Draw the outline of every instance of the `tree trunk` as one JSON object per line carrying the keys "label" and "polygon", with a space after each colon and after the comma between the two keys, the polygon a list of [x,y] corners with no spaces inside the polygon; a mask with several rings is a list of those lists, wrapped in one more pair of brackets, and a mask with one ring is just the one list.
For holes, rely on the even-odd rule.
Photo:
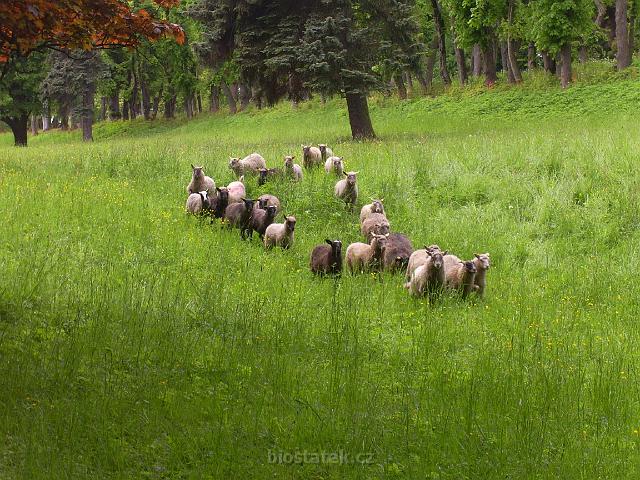
{"label": "tree trunk", "polygon": [[109,99],[109,116],[110,120],[118,120],[122,118],[122,114],[120,109],[120,105],[119,92],[115,92]]}
{"label": "tree trunk", "polygon": [[506,42],[500,42],[500,49],[502,68],[506,75],[509,84],[513,84],[517,82],[516,81],[510,66],[508,55],[508,47]]}
{"label": "tree trunk", "polygon": [[473,46],[472,55],[472,61],[473,65],[472,70],[472,74],[474,77],[478,77],[482,75],[483,71],[483,67],[482,48],[477,44]]}
{"label": "tree trunk", "polygon": [[130,119],[129,110],[129,102],[128,100],[124,100],[122,106],[122,119],[124,120],[128,120]]}
{"label": "tree trunk", "polygon": [[69,105],[65,102],[63,102],[60,107],[59,115],[60,117],[60,127],[62,131],[67,131],[69,128]]}
{"label": "tree trunk", "polygon": [[516,53],[518,50],[518,45],[514,40],[510,39],[507,43],[507,56],[509,64],[510,71],[515,83],[522,83],[522,77],[519,65],[518,66]]}
{"label": "tree trunk", "polygon": [[446,62],[447,58],[446,49],[446,39],[445,26],[438,0],[431,0],[431,2],[436,33],[438,41],[438,46],[440,62],[440,71],[442,80],[445,85],[450,85],[451,81]]}
{"label": "tree trunk", "polygon": [[106,120],[107,114],[107,97],[105,96],[101,96],[101,105],[100,116],[99,120],[102,121]]}
{"label": "tree trunk", "polygon": [[543,67],[546,73],[556,74],[556,63],[555,61],[550,54],[546,51],[542,51],[541,53],[543,61]]}
{"label": "tree trunk", "polygon": [[28,127],[29,114],[24,114],[18,117],[6,117],[1,119],[11,128],[14,138],[14,145],[27,147]]}
{"label": "tree trunk", "polygon": [[210,86],[210,98],[209,111],[213,113],[218,112],[219,108],[219,99],[220,87],[213,83]]}
{"label": "tree trunk", "polygon": [[423,90],[423,94],[428,94],[431,89],[433,80],[433,72],[435,64],[437,43],[437,38],[434,37],[429,47],[429,54],[426,61],[424,74],[419,75],[418,79],[421,84]]}
{"label": "tree trunk", "polygon": [[490,44],[482,49],[482,57],[484,61],[483,69],[485,74],[485,85],[489,87],[495,84],[497,80],[495,55],[493,45]]}
{"label": "tree trunk", "polygon": [[532,70],[535,68],[536,64],[536,49],[535,45],[532,41],[528,47],[528,52],[527,59],[528,57],[527,68],[528,70]]}
{"label": "tree trunk", "polygon": [[367,98],[364,94],[358,93],[347,93],[346,98],[350,125],[353,139],[358,140],[375,138],[375,135],[370,118]]}
{"label": "tree trunk", "polygon": [[197,101],[197,103],[198,113],[202,113],[203,110],[202,105],[202,97],[200,92],[198,92],[196,97]]}
{"label": "tree trunk", "polygon": [[585,45],[581,45],[579,48],[578,54],[579,60],[582,64],[586,63],[588,59],[587,47]]}
{"label": "tree trunk", "polygon": [[[257,109],[261,111],[263,104],[261,90],[258,88],[254,86],[251,90],[251,99],[255,104]],[[321,99],[325,99],[324,98],[321,92]]]}
{"label": "tree trunk", "polygon": [[561,63],[561,84],[562,88],[567,88],[571,80],[572,73],[571,72],[572,51],[570,43],[565,43],[561,48],[560,54],[562,62]]}
{"label": "tree trunk", "polygon": [[410,98],[413,94],[414,86],[412,75],[410,71],[407,71],[403,72],[403,78],[407,87],[407,93]]}
{"label": "tree trunk", "polygon": [[235,82],[230,86],[230,92],[233,98],[236,103],[238,102],[238,84],[239,83]]}
{"label": "tree trunk", "polygon": [[407,92],[405,84],[401,74],[396,73],[393,77],[398,93],[400,100],[406,100],[407,98]]}
{"label": "tree trunk", "polygon": [[31,116],[31,123],[30,121],[31,131],[32,135],[38,135],[38,119],[36,115],[34,114],[32,115]]}
{"label": "tree trunk", "polygon": [[628,17],[627,13],[628,7],[628,0],[616,0],[616,47],[616,58],[618,70],[622,70],[630,66],[631,62],[631,55],[629,42],[628,21]]}
{"label": "tree trunk", "polygon": [[95,90],[96,88],[95,83],[86,84],[82,97],[82,106],[81,121],[83,136],[83,141],[93,141],[92,133],[92,129],[94,114],[94,104]]}
{"label": "tree trunk", "polygon": [[184,106],[187,119],[192,119],[194,115],[193,108],[193,96],[194,95],[190,94],[184,97]]}
{"label": "tree trunk", "polygon": [[240,101],[240,111],[244,111],[248,108],[250,101],[250,91],[244,83],[240,83],[238,87],[239,88],[239,92],[238,96]]}
{"label": "tree trunk", "polygon": [[229,86],[224,80],[222,83],[221,81],[221,87],[227,99],[228,104],[229,108],[231,114],[236,114],[237,112],[237,106],[236,101]]}
{"label": "tree trunk", "polygon": [[463,49],[458,47],[454,47],[455,49],[455,53],[456,61],[458,69],[458,73],[459,79],[461,86],[464,86],[467,82],[468,76],[466,66],[465,54]]}
{"label": "tree trunk", "polygon": [[43,113],[42,118],[43,126],[42,130],[47,131],[51,128],[50,121],[51,120],[49,106],[47,101],[45,101],[43,105]]}
{"label": "tree trunk", "polygon": [[150,120],[151,116],[151,100],[149,91],[147,83],[143,77],[141,71],[140,76],[140,82],[141,92],[142,106],[143,116],[145,120]]}
{"label": "tree trunk", "polygon": [[132,76],[133,80],[133,84],[129,100],[129,104],[130,116],[132,120],[136,118],[140,113],[139,106],[139,96],[138,98],[139,81],[137,73],[137,69],[135,67],[135,61],[136,59],[134,54],[133,61],[134,63],[130,72]]}

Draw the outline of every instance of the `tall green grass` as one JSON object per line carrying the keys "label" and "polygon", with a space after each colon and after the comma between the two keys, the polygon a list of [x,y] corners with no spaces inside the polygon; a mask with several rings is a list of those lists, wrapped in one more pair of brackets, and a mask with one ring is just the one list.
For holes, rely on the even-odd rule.
{"label": "tall green grass", "polygon": [[[369,143],[349,142],[345,110],[338,100],[236,115],[204,116],[194,122],[98,124],[93,145],[80,144],[77,133],[39,135],[27,149],[13,149],[9,136],[0,137],[0,402],[0,478],[636,478],[640,475],[639,300],[637,261],[640,245],[640,216],[638,212],[640,131],[635,103],[640,95],[635,80],[622,80],[563,92],[554,88],[533,93],[524,88],[462,93],[401,103],[382,98],[372,101],[372,116],[381,140]],[[359,175],[362,201],[382,196],[393,230],[409,234],[416,247],[434,242],[466,259],[478,251],[492,253],[486,300],[466,302],[449,295],[435,306],[408,297],[399,275],[346,275],[338,281],[313,279],[307,268],[310,250],[327,237],[359,242],[358,218],[332,197],[334,180],[320,172],[308,174],[302,183],[249,184],[250,196],[273,192],[299,221],[292,250],[264,252],[258,241],[242,242],[237,231],[226,231],[183,214],[190,164],[203,164],[220,185],[231,180],[227,157],[260,151],[271,166],[309,142],[330,144]]]}

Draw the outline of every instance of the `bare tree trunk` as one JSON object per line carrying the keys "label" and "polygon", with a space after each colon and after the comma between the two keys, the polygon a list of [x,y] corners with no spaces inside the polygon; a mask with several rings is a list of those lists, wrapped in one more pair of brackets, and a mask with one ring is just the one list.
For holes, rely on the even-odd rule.
{"label": "bare tree trunk", "polygon": [[535,68],[536,64],[536,50],[535,43],[531,42],[528,47],[528,59],[527,68],[528,70],[532,70]]}
{"label": "bare tree trunk", "polygon": [[400,100],[406,100],[407,98],[407,93],[403,78],[402,79],[402,74],[395,73],[393,77],[394,82],[396,86]]}
{"label": "bare tree trunk", "polygon": [[428,50],[429,54],[426,60],[424,73],[418,75],[418,79],[421,85],[424,94],[428,94],[432,87],[434,66],[435,66],[436,52],[438,41],[434,36]]}
{"label": "bare tree trunk", "polygon": [[519,65],[518,65],[516,52],[519,50],[518,45],[513,39],[507,41],[507,54],[510,70],[516,84],[522,82],[522,77]]}
{"label": "bare tree trunk", "polygon": [[14,136],[14,145],[26,147],[28,138],[28,130],[27,126],[29,118],[29,114],[23,114],[18,117],[3,117],[1,120],[5,122],[11,129]]}
{"label": "bare tree trunk", "polygon": [[122,109],[122,119],[125,120],[129,120],[130,118],[129,111],[130,113],[129,105],[129,101],[127,100],[123,100]]}
{"label": "bare tree trunk", "polygon": [[413,94],[414,87],[412,75],[410,71],[406,71],[404,72],[403,73],[403,78],[405,81],[406,86],[407,84],[407,93],[410,98]]}
{"label": "bare tree trunk", "polygon": [[99,120],[101,121],[106,120],[107,114],[107,97],[105,96],[101,96],[101,104],[100,115]]}
{"label": "bare tree trunk", "polygon": [[196,97],[197,101],[197,103],[198,113],[202,113],[203,110],[202,105],[202,97],[200,92],[198,92]]}
{"label": "bare tree trunk", "polygon": [[541,53],[543,61],[543,67],[546,73],[556,74],[556,63],[555,61],[547,51],[542,51]]}
{"label": "bare tree trunk", "polygon": [[142,103],[142,107],[143,115],[145,120],[149,120],[151,117],[151,101],[147,83],[144,78],[141,71],[140,76],[140,82]]}
{"label": "bare tree trunk", "polygon": [[185,111],[187,119],[192,119],[194,115],[193,108],[193,94],[188,94],[190,95],[185,96],[184,103]]}
{"label": "bare tree trunk", "polygon": [[431,0],[431,2],[436,33],[438,41],[438,46],[440,61],[440,72],[444,85],[450,85],[451,81],[446,62],[447,58],[446,49],[446,39],[445,26],[438,0]]}
{"label": "bare tree trunk", "polygon": [[465,56],[463,48],[455,47],[455,53],[456,61],[458,69],[458,75],[461,86],[463,86],[467,83],[468,77],[466,66]]}
{"label": "bare tree trunk", "polygon": [[243,111],[247,109],[249,105],[250,101],[250,91],[244,83],[240,83],[238,89],[239,87],[239,95],[238,95],[240,102],[240,111]]}
{"label": "bare tree trunk", "polygon": [[581,45],[579,48],[578,54],[580,63],[584,64],[585,63],[587,62],[588,58],[587,48],[585,45]]}
{"label": "bare tree trunk", "polygon": [[561,70],[561,84],[562,88],[567,88],[571,81],[572,71],[571,73],[572,52],[570,43],[565,43],[561,48],[560,54],[562,59]]}
{"label": "bare tree trunk", "polygon": [[497,80],[495,54],[494,49],[492,43],[482,49],[482,57],[484,61],[485,85],[489,87],[495,84]]}
{"label": "bare tree trunk", "polygon": [[480,45],[476,44],[473,48],[472,53],[473,66],[472,70],[472,74],[474,77],[478,77],[482,75],[483,71],[483,65],[484,61],[482,57],[482,49]]}
{"label": "bare tree trunk", "polygon": [[62,131],[67,131],[69,128],[69,105],[65,102],[63,102],[60,106],[60,112],[59,110],[60,120],[60,127]]}
{"label": "bare tree trunk", "polygon": [[357,140],[366,139],[371,139],[375,138],[375,133],[373,129],[369,113],[368,103],[366,95],[357,93],[347,93],[346,98],[350,125],[351,127],[353,139]]}
{"label": "bare tree trunk", "polygon": [[117,120],[122,118],[122,114],[120,109],[120,105],[119,92],[115,92],[109,99],[109,116],[111,120]]}
{"label": "bare tree trunk", "polygon": [[51,120],[50,115],[50,111],[48,101],[43,102],[43,113],[42,117],[43,125],[43,131],[47,131],[51,128],[50,121]]}
{"label": "bare tree trunk", "polygon": [[506,74],[507,78],[509,84],[513,84],[517,82],[516,81],[510,66],[508,55],[508,47],[506,42],[500,42],[500,49],[502,66],[503,70]]}
{"label": "bare tree trunk", "polygon": [[38,135],[38,120],[36,115],[32,114],[30,119],[30,123],[31,131],[32,135]]}
{"label": "bare tree trunk", "polygon": [[151,114],[151,119],[154,120],[156,119],[158,111],[164,88],[164,84],[161,84],[160,89],[156,96],[154,97],[152,105]]}
{"label": "bare tree trunk", "polygon": [[219,108],[219,95],[220,87],[216,84],[212,83],[210,86],[210,96],[209,111],[213,113],[218,112]]}
{"label": "bare tree trunk", "polygon": [[628,0],[616,0],[616,46],[616,58],[618,70],[622,70],[630,66],[631,62],[631,53],[629,47],[628,17],[627,13],[628,9]]}
{"label": "bare tree trunk", "polygon": [[221,82],[221,87],[227,99],[228,105],[229,105],[229,109],[231,114],[235,114],[237,113],[237,109],[236,100],[233,95],[231,88],[227,85],[225,81]]}
{"label": "bare tree trunk", "polygon": [[93,119],[94,115],[93,107],[95,91],[95,86],[90,86],[85,89],[82,98],[82,108],[81,121],[83,136],[83,141],[93,141],[92,132]]}

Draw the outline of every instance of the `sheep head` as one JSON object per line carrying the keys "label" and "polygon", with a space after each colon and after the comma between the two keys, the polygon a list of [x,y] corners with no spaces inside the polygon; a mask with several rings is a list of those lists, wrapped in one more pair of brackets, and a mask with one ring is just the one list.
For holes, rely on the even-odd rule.
{"label": "sheep head", "polygon": [[276,216],[277,211],[277,207],[273,205],[268,205],[270,206],[266,206],[265,210],[266,210],[268,219],[269,218],[272,219]]}
{"label": "sheep head", "polygon": [[486,253],[482,254],[474,254],[475,259],[478,261],[474,262],[476,264],[476,268],[480,270],[488,270],[490,267],[490,262],[489,253]]}
{"label": "sheep head", "polygon": [[444,265],[444,261],[443,258],[444,254],[438,250],[427,250],[427,253],[431,260],[434,269],[438,270],[442,269]]}
{"label": "sheep head", "polygon": [[331,246],[332,252],[332,256],[335,258],[341,256],[342,244],[343,243],[339,240],[335,240],[325,239],[325,242]]}
{"label": "sheep head", "polygon": [[192,166],[193,176],[195,178],[201,178],[204,176],[203,167],[204,166],[194,166],[192,163],[191,168]]}
{"label": "sheep head", "polygon": [[470,274],[478,272],[477,271],[474,261],[461,261],[460,264],[462,264],[465,272]]}
{"label": "sheep head", "polygon": [[357,177],[356,177],[359,172],[343,172],[344,174],[347,178],[347,184],[351,186],[352,186],[356,185]]}
{"label": "sheep head", "polygon": [[296,220],[297,219],[293,216],[286,216],[285,219],[285,225],[287,230],[293,232],[295,228]]}

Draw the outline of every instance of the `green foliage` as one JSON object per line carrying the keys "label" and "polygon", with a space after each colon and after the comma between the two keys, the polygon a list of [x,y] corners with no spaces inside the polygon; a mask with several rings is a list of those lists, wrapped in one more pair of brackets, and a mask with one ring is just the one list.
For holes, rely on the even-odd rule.
{"label": "green foliage", "polygon": [[[404,102],[380,99],[371,103],[381,142],[348,142],[348,122],[341,101],[303,103],[293,112],[289,105],[231,116],[203,116],[191,122],[106,122],[95,127],[95,144],[81,145],[77,134],[51,133],[38,135],[28,150],[15,151],[8,135],[0,135],[0,207],[5,219],[0,235],[0,475],[9,478],[374,478],[586,478],[636,479],[640,475],[638,414],[640,369],[636,254],[640,240],[640,218],[635,200],[640,182],[637,77],[561,90],[539,75],[514,88],[455,90],[438,98]],[[203,164],[220,185],[232,180],[226,157],[256,150],[264,154],[270,166],[280,165],[285,153],[299,153],[300,142],[327,142],[359,175],[362,200],[382,196],[394,230],[408,233],[416,246],[435,242],[466,258],[478,249],[492,253],[486,300],[466,302],[448,294],[435,306],[409,298],[398,275],[345,275],[338,281],[314,279],[308,271],[309,250],[328,236],[359,242],[358,218],[332,197],[334,179],[320,171],[309,173],[301,184],[247,182],[250,196],[273,192],[299,220],[293,249],[265,253],[257,241],[241,242],[238,234],[183,214],[191,163]],[[269,452],[319,452],[372,453],[372,462],[279,464],[269,460]]]}
{"label": "green foliage", "polygon": [[457,40],[460,45],[468,48],[478,44],[486,47],[489,43],[497,27],[503,20],[506,16],[507,10],[507,0],[444,0],[441,2],[447,7],[453,18],[455,31],[457,36]]}
{"label": "green foliage", "polygon": [[22,57],[16,57],[12,63],[12,67],[0,79],[0,118],[18,117],[41,111],[41,104],[39,100],[39,92],[40,84],[46,74],[45,55],[40,53],[35,53],[26,58]]}
{"label": "green foliage", "polygon": [[582,39],[593,30],[593,19],[595,8],[593,0],[531,0],[528,7],[528,13],[531,19],[531,38],[535,39],[536,44],[539,49],[548,51],[555,54],[563,45]]}

